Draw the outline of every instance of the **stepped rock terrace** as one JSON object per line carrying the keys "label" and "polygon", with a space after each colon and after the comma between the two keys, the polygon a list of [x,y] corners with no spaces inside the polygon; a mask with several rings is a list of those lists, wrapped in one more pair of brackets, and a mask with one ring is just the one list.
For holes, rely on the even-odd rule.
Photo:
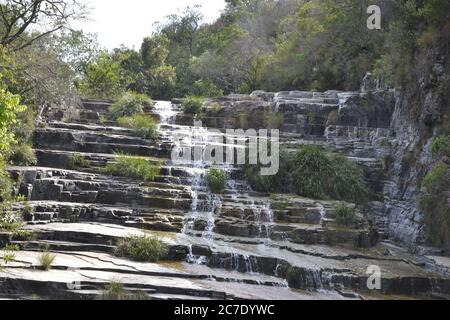
{"label": "stepped rock terrace", "polygon": [[[27,201],[16,205],[14,209],[23,213],[26,220],[23,230],[29,235],[0,233],[0,244],[12,243],[20,247],[13,262],[1,266],[0,283],[0,298],[30,298],[34,293],[44,298],[87,299],[101,298],[106,286],[113,281],[120,281],[128,293],[140,292],[150,299],[358,299],[449,297],[450,292],[449,259],[433,255],[415,256],[389,239],[389,225],[378,209],[380,202],[372,202],[357,225],[345,227],[336,223],[336,207],[340,201],[310,199],[290,194],[268,194],[253,192],[241,167],[228,164],[213,165],[226,171],[228,180],[223,194],[210,194],[205,178],[206,172],[212,165],[203,158],[184,164],[173,162],[171,157],[174,147],[198,147],[205,150],[215,143],[218,134],[236,126],[243,114],[247,115],[248,127],[263,128],[265,115],[272,112],[282,113],[285,120],[280,127],[280,142],[290,150],[304,144],[326,145],[367,169],[366,179],[373,189],[382,194],[385,187],[382,158],[386,153],[382,142],[393,137],[388,124],[389,114],[377,112],[383,106],[375,106],[371,114],[357,114],[347,103],[361,98],[359,93],[330,92],[316,93],[299,91],[274,93],[256,92],[249,96],[233,95],[208,101],[223,106],[219,111],[207,107],[203,123],[209,127],[218,129],[216,136],[204,134],[206,129],[193,126],[193,117],[183,113],[178,101],[157,102],[152,112],[160,121],[158,136],[153,139],[143,139],[130,129],[122,128],[112,121],[104,121],[112,101],[85,100],[77,109],[77,117],[72,119],[65,116],[64,109],[47,109],[33,137],[38,163],[37,167],[8,167]],[[137,262],[114,256],[118,241],[129,236],[157,236],[168,248],[168,258],[156,263]],[[104,167],[119,160],[120,153],[138,156],[154,165],[162,162],[161,170],[152,182],[110,175]],[[43,247],[56,256],[51,272],[39,270],[38,257]],[[380,290],[368,290],[368,267],[378,265],[382,274]],[[343,109],[343,123],[330,125],[330,114]],[[73,157],[81,157],[85,160],[74,166]],[[181,142],[176,140],[176,135],[185,137]]]}

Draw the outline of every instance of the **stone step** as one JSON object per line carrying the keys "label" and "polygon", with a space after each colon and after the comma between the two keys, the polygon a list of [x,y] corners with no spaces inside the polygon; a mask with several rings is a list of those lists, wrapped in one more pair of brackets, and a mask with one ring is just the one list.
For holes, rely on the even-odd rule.
{"label": "stone step", "polygon": [[[263,246],[256,244],[229,242],[214,241],[214,247],[208,247],[208,240],[185,236],[181,237],[171,238],[168,233],[158,233],[160,239],[167,242],[178,254],[173,256],[180,259],[180,250],[184,246],[184,257],[189,250],[185,247],[191,243],[193,255],[206,256],[207,267],[218,268],[243,272],[255,272],[272,276],[277,275],[282,278],[287,277],[290,287],[302,289],[338,288],[364,290],[367,277],[364,273],[368,266],[376,264],[383,270],[383,292],[399,294],[417,294],[431,291],[435,288],[434,284],[438,284],[442,294],[450,290],[450,280],[439,278],[436,274],[427,272],[402,258],[390,259],[376,254],[369,258],[366,249],[365,256],[349,253],[344,249],[334,249],[328,252],[332,254],[328,257],[312,255],[304,251],[290,251],[282,249],[278,246]],[[107,243],[115,239],[129,235],[133,229],[115,226],[98,224],[51,224],[46,226],[29,226],[38,232],[44,232],[61,241],[71,241],[95,243]],[[336,253],[340,250],[345,253],[340,260]],[[135,229],[132,233],[137,234],[143,232]]]}

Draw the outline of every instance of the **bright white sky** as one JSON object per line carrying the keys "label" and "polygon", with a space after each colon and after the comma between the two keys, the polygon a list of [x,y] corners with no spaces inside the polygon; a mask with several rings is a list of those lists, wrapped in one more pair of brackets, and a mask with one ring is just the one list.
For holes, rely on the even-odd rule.
{"label": "bright white sky", "polygon": [[221,11],[225,6],[225,0],[83,0],[91,8],[90,21],[86,21],[74,24],[73,27],[89,32],[98,34],[98,39],[101,45],[109,49],[117,47],[122,44],[139,49],[143,38],[151,34],[152,30],[152,26],[154,22],[163,21],[165,16],[176,13],[188,6],[192,6],[200,3],[205,22],[210,22],[219,17]]}

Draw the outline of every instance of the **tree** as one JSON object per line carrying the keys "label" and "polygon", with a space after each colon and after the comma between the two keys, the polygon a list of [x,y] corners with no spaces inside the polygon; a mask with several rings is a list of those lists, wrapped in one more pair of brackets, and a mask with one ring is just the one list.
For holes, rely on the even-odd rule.
{"label": "tree", "polygon": [[81,83],[80,90],[83,95],[94,98],[113,98],[125,91],[121,84],[120,74],[121,70],[120,65],[111,58],[107,52],[101,54],[95,62],[89,65],[85,79]]}
{"label": "tree", "polygon": [[144,64],[147,69],[153,69],[165,64],[170,51],[168,47],[169,43],[169,39],[164,35],[155,35],[151,37],[144,38],[143,43],[141,47],[141,53]]}
{"label": "tree", "polygon": [[[4,3],[0,4],[0,45],[12,46],[16,50],[22,49],[30,45],[37,40],[64,28],[71,20],[76,19],[84,18],[86,13],[85,7],[76,0],[4,0]],[[32,33],[29,32],[30,28],[34,30]]]}
{"label": "tree", "polygon": [[[15,142],[15,139],[12,127],[16,124],[17,114],[24,111],[26,107],[20,104],[20,97],[9,92],[4,88],[0,88],[0,157],[4,156],[9,150],[11,144]],[[1,74],[0,77],[1,80]]]}

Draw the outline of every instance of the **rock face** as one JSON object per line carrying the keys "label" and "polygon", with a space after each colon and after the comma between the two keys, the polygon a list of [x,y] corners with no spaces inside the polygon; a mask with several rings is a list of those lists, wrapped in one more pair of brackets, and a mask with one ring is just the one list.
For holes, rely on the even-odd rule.
{"label": "rock face", "polygon": [[[182,113],[176,104],[158,102],[153,111],[161,120],[158,137],[152,141],[139,138],[133,130],[117,127],[115,123],[103,123],[111,102],[88,100],[70,112],[79,116],[72,118],[51,110],[42,115],[46,121],[35,131],[34,144],[39,162],[37,167],[9,167],[28,202],[17,205],[14,209],[22,212],[27,222],[22,231],[16,234],[0,233],[0,244],[13,243],[22,248],[8,265],[0,259],[2,270],[0,298],[27,298],[36,293],[43,298],[92,299],[105,297],[105,288],[111,281],[119,281],[130,298],[143,297],[155,299],[239,299],[310,299],[381,298],[391,294],[413,297],[445,296],[450,293],[450,280],[439,273],[446,269],[448,261],[444,258],[429,257],[424,261],[389,242],[379,241],[389,237],[393,222],[387,218],[385,203],[374,201],[369,217],[350,227],[338,226],[335,217],[337,202],[307,199],[293,195],[279,194],[266,195],[251,191],[239,167],[221,166],[227,173],[228,179],[225,192],[219,196],[208,191],[205,175],[209,166],[202,157],[198,162],[181,164],[170,160],[172,148],[199,146],[202,151],[215,142],[217,132],[211,133],[204,128],[192,127],[191,119]],[[366,114],[392,111],[390,92],[367,94],[334,92],[316,93],[295,91],[275,93],[256,92],[249,96],[233,95],[211,101],[203,122],[210,126],[223,129],[253,124],[260,127],[266,124],[268,115],[278,113],[283,115],[281,142],[293,148],[300,144],[313,142],[327,144],[366,168],[368,180],[381,195],[385,183],[382,157],[390,152],[387,142],[393,137],[384,114],[374,120]],[[139,263],[115,257],[114,252],[118,242],[128,236],[156,236],[169,247],[166,260],[158,263]],[[163,163],[159,176],[154,181],[146,182],[106,174],[104,167],[117,159],[116,150],[145,158],[151,164]],[[375,264],[382,272],[382,287],[377,293],[368,289],[366,270]],[[52,271],[40,271],[39,256],[43,248],[56,256]],[[367,112],[356,110],[359,102]],[[359,127],[362,123],[379,127]],[[9,254],[0,250],[0,258]]]}
{"label": "rock face", "polygon": [[[235,96],[219,99],[223,108],[217,113],[216,108],[208,108],[204,120],[208,125],[226,129],[228,124],[237,123],[243,119],[251,119],[245,125],[254,128],[267,127],[267,119],[275,113],[281,114],[283,120],[280,124],[282,143],[293,148],[302,143],[322,143],[339,152],[365,167],[367,174],[366,178],[379,200],[370,204],[368,212],[384,237],[387,237],[404,245],[412,252],[423,251],[424,236],[423,213],[416,207],[420,190],[420,182],[429,169],[431,161],[430,146],[437,132],[430,132],[429,123],[448,118],[448,110],[439,110],[436,93],[430,90],[422,92],[422,100],[418,102],[411,96],[392,90],[380,90],[369,83],[361,92],[345,92],[329,91],[324,93],[296,91],[275,93],[256,91],[249,96]],[[211,100],[206,105],[215,105],[219,100]],[[420,104],[420,108],[412,109],[411,104]],[[216,121],[217,117],[225,118],[225,121]]]}

